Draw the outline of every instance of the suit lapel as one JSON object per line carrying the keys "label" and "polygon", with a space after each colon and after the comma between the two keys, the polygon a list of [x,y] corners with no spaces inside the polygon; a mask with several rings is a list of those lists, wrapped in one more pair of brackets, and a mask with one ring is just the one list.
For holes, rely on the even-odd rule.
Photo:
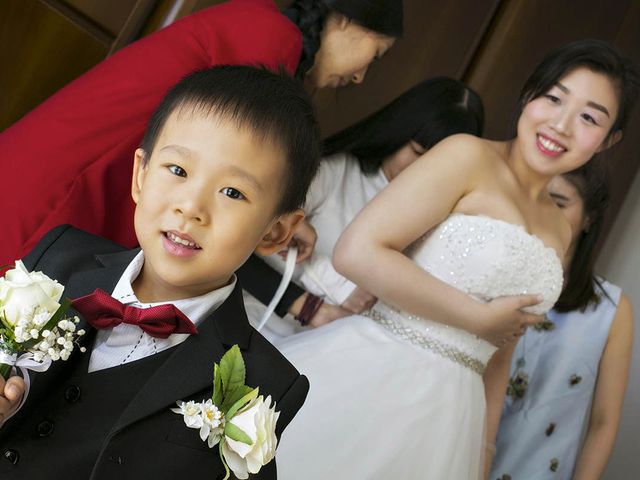
{"label": "suit lapel", "polygon": [[100,288],[108,293],[112,292],[125,269],[137,254],[140,249],[134,249],[105,255],[96,255],[97,261],[103,265],[94,269],[77,272],[71,275],[67,283],[64,295],[70,298],[77,298],[93,292],[96,288]]}
{"label": "suit lapel", "polygon": [[207,396],[212,394],[213,364],[219,360],[229,347],[237,343],[242,350],[248,349],[252,332],[245,313],[240,285],[238,283],[232,293],[222,305],[198,326],[198,334],[192,336],[176,347],[174,351],[139,390],[111,431],[110,437],[132,423],[163,409],[175,406],[175,402],[189,397],[203,390],[207,389]]}

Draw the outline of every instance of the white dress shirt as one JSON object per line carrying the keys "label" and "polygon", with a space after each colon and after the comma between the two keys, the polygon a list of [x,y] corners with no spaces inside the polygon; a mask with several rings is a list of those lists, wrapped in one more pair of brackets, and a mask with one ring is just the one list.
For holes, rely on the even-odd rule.
{"label": "white dress shirt", "polygon": [[[180,344],[188,338],[190,334],[172,334],[166,339],[156,338],[144,332],[137,326],[123,323],[111,329],[98,330],[89,362],[88,372],[92,372],[138,360]],[[132,283],[138,276],[144,263],[144,254],[141,250],[127,267],[120,278],[111,295],[125,305],[146,308],[163,304],[172,304],[182,312],[197,326],[225,301],[234,289],[236,281],[235,274],[228,285],[200,296],[192,298],[158,303],[140,303],[132,288]]]}

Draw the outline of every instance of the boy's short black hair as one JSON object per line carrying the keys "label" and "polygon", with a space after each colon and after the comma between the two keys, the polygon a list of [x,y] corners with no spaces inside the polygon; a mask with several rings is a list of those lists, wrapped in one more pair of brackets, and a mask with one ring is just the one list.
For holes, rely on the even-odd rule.
{"label": "boy's short black hair", "polygon": [[240,129],[249,129],[255,135],[256,139],[281,148],[286,158],[285,176],[282,183],[282,196],[275,215],[292,211],[302,206],[310,183],[316,172],[320,159],[320,135],[313,104],[299,82],[283,72],[274,73],[264,68],[245,66],[217,66],[190,74],[173,87],[168,93],[152,116],[141,144],[146,160],[150,157],[159,135],[169,116],[175,111],[184,107],[234,123]]}

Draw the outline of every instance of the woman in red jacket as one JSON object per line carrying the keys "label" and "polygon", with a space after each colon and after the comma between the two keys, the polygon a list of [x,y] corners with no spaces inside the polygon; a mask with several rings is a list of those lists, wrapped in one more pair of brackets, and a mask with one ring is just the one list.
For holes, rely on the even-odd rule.
{"label": "woman in red jacket", "polygon": [[149,117],[170,86],[192,71],[218,64],[260,64],[272,69],[283,67],[304,76],[309,88],[336,87],[350,82],[361,83],[371,61],[384,54],[402,32],[402,0],[297,0],[283,16],[271,0],[233,0],[200,11],[119,51],[61,90],[0,135],[0,157],[5,175],[0,197],[4,210],[0,240],[0,265],[8,265],[28,251],[43,234],[55,226],[67,223],[128,246],[136,245],[133,229],[133,204],[130,198],[130,179],[133,151],[138,147]]}

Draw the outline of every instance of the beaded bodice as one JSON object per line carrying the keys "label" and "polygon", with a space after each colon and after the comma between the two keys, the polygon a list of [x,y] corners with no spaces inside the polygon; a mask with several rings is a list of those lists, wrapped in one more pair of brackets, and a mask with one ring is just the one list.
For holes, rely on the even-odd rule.
{"label": "beaded bodice", "polygon": [[[417,264],[439,279],[465,292],[480,301],[486,302],[498,297],[525,294],[540,294],[545,299],[541,303],[528,309],[531,313],[542,314],[551,308],[559,296],[563,283],[561,262],[553,249],[547,246],[537,237],[528,233],[523,227],[489,217],[461,214],[452,214],[444,221],[412,245],[407,253]],[[472,358],[471,362],[454,360],[469,366],[475,363],[478,368],[472,367],[475,371],[483,370],[479,365],[486,364],[495,349],[491,344],[465,331],[411,315],[379,302],[374,309],[372,317],[396,334],[412,342],[434,351],[433,344],[449,352],[456,353],[457,358]]]}

